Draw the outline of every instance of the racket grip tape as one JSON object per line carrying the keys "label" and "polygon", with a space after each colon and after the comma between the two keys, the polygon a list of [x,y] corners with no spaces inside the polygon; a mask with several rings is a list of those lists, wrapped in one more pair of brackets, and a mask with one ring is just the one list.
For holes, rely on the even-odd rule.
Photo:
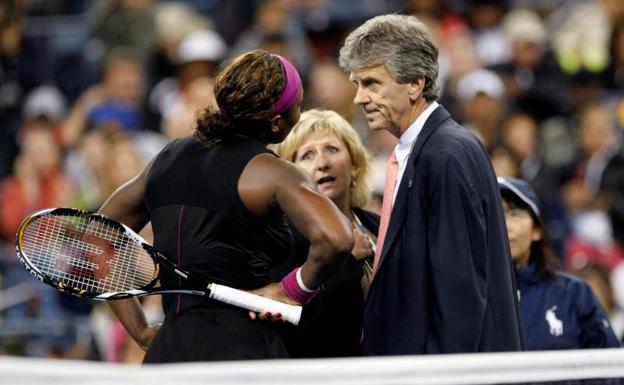
{"label": "racket grip tape", "polygon": [[209,285],[210,293],[210,298],[239,307],[258,312],[270,312],[274,314],[281,313],[283,319],[297,326],[301,316],[302,306],[291,305],[230,287],[212,283]]}

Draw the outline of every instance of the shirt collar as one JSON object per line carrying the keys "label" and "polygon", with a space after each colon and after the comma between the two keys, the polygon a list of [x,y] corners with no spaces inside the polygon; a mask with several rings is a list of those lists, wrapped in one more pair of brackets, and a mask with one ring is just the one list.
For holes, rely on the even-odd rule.
{"label": "shirt collar", "polygon": [[436,101],[433,101],[418,117],[412,124],[401,136],[395,149],[396,157],[401,168],[411,153],[413,145],[416,141],[420,132],[421,132],[428,118],[439,105]]}
{"label": "shirt collar", "polygon": [[540,281],[540,278],[537,269],[536,264],[532,263],[525,266],[515,268],[516,272],[516,281],[518,289],[522,289],[532,285]]}

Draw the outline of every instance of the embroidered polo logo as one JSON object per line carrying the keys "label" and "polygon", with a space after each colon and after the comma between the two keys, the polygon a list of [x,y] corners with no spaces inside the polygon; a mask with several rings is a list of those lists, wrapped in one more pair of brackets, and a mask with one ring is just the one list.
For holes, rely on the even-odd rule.
{"label": "embroidered polo logo", "polygon": [[549,323],[550,334],[554,336],[561,336],[563,333],[563,325],[561,320],[556,317],[555,311],[557,308],[557,304],[548,309],[545,314],[545,320]]}

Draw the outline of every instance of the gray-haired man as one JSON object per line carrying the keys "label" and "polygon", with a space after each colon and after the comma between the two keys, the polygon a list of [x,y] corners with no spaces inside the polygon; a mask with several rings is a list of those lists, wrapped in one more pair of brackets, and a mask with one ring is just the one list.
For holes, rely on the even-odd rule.
{"label": "gray-haired man", "polygon": [[423,23],[413,16],[385,15],[370,19],[348,36],[340,53],[340,62],[358,88],[354,102],[363,108],[371,130],[387,130],[399,139],[389,165],[375,265],[375,273],[367,300],[364,323],[363,347],[366,355],[422,354],[520,350],[521,342],[514,282],[505,225],[496,178],[487,153],[475,135],[455,122],[444,108],[437,103],[438,50],[430,39]]}

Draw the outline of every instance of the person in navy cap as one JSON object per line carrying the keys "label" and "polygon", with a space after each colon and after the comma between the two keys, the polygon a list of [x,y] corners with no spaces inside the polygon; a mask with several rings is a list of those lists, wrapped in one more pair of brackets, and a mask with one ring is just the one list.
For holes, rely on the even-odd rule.
{"label": "person in navy cap", "polygon": [[541,218],[538,198],[534,190],[523,180],[507,177],[498,177],[507,227],[512,258],[515,266],[524,344],[525,350],[543,350],[620,347],[620,343],[610,325],[607,314],[587,283],[579,278],[557,270],[558,260],[551,248]]}

